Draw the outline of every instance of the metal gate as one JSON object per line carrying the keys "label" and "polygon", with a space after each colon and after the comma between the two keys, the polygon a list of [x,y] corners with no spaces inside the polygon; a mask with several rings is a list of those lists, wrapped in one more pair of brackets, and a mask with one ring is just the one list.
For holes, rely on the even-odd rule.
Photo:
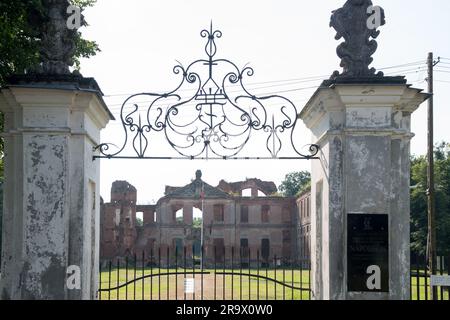
{"label": "metal gate", "polygon": [[155,252],[151,251],[147,257],[144,253],[130,257],[120,258],[104,263],[104,268],[100,270],[100,281],[98,295],[98,300],[307,300],[311,299],[310,284],[310,259],[292,259],[288,257],[263,257],[260,250],[253,252],[246,248],[228,248],[219,252],[219,248],[214,248],[213,254],[207,254],[203,248],[200,256],[188,254],[188,248],[184,247],[182,253],[175,249],[159,249]]}

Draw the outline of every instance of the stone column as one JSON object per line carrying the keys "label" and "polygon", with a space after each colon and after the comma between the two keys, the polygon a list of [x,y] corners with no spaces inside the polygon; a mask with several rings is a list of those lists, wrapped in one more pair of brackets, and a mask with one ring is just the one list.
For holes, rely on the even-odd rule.
{"label": "stone column", "polygon": [[[100,206],[99,177],[99,161],[93,161],[93,147],[100,143],[100,131],[113,118],[103,101],[101,92],[94,79],[79,78],[75,81],[63,82],[19,82],[3,88],[0,92],[0,109],[5,115],[5,180],[2,259],[0,285],[0,299],[95,299],[98,285],[99,251],[99,222]],[[71,286],[67,286],[67,279],[72,279]]]}
{"label": "stone column", "polygon": [[[312,133],[312,142],[321,146],[320,159],[312,161],[311,231],[312,293],[313,299],[410,299],[410,192],[410,140],[413,136],[410,126],[411,115],[428,96],[405,84],[381,82],[377,84],[332,84],[328,87],[320,87],[299,115]],[[383,236],[388,242],[383,244]]]}

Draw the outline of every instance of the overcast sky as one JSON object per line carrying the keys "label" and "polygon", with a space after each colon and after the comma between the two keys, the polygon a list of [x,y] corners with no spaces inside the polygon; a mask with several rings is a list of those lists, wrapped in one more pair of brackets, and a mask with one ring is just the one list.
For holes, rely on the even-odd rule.
{"label": "overcast sky", "polygon": [[[313,87],[320,84],[320,80],[309,82],[272,82],[282,80],[321,76],[327,77],[340,66],[335,50],[339,42],[334,40],[335,32],[329,25],[331,11],[342,6],[346,1],[255,0],[98,0],[97,4],[83,12],[90,26],[82,29],[84,37],[97,41],[102,51],[95,57],[82,61],[81,71],[84,76],[95,77],[105,95],[105,100],[117,119],[123,100],[133,93],[170,91],[177,86],[179,78],[171,72],[177,60],[185,65],[204,56],[204,41],[199,34],[212,20],[215,27],[223,31],[223,37],[217,41],[218,48],[217,57],[231,59],[241,68],[248,63],[256,70],[249,83],[271,82],[270,84],[255,86],[257,94],[279,91],[287,91],[284,95],[295,102],[300,111],[314,91]],[[202,169],[205,182],[215,185],[222,179],[236,181],[254,177],[274,181],[278,186],[287,172],[310,169],[309,161],[194,161],[176,160],[166,161],[144,160],[101,160],[101,196],[109,202],[111,182],[125,179],[138,188],[138,202],[145,204],[154,202],[163,194],[165,185],[186,185],[195,175],[195,170]],[[382,29],[372,67],[382,68],[426,60],[427,52],[434,51],[435,55],[450,58],[450,0],[378,0],[373,3],[385,8],[387,24]],[[435,83],[436,141],[445,140],[450,141],[450,106],[450,60],[445,60],[439,65]],[[416,135],[412,142],[412,154],[426,153],[426,103],[413,116],[413,131]],[[426,69],[425,64],[385,70],[406,75],[410,84],[416,87],[425,88]],[[117,142],[120,124],[112,122],[102,133],[102,142]],[[299,140],[310,143],[310,137],[304,128],[300,128]]]}

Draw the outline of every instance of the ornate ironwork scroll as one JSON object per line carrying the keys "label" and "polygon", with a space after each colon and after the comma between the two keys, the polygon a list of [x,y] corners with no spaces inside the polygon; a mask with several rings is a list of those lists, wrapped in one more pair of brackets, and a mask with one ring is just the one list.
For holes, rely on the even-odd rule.
{"label": "ornate ironwork scroll", "polygon": [[[201,31],[201,36],[207,40],[205,48],[206,58],[195,61],[185,68],[180,64],[174,67],[173,72],[181,77],[181,81],[175,90],[163,94],[151,93],[144,93],[133,95],[126,99],[121,108],[120,117],[124,132],[124,140],[120,146],[105,142],[95,148],[101,154],[93,158],[122,158],[167,159],[177,158],[188,159],[314,159],[319,151],[318,145],[307,145],[302,148],[297,147],[294,142],[294,132],[298,119],[298,111],[293,102],[287,98],[279,95],[257,96],[249,92],[244,83],[244,78],[254,75],[254,70],[247,66],[240,70],[231,60],[216,58],[217,47],[215,40],[222,37],[222,32],[218,30],[213,31],[212,23],[210,29]],[[149,152],[151,142],[150,137],[154,133],[162,133],[170,146],[177,153],[176,157],[155,156]],[[265,148],[269,153],[265,156],[242,156],[241,151],[250,143],[253,131],[265,134]],[[291,156],[283,157],[279,155],[283,146],[281,135],[289,134]],[[130,145],[134,151],[132,156],[123,155]]]}

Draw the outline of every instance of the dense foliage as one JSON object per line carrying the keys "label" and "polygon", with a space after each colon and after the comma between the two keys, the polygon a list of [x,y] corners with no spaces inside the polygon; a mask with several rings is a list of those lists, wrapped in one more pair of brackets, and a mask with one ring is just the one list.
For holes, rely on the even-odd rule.
{"label": "dense foliage", "polygon": [[279,191],[285,196],[296,196],[310,186],[311,176],[309,172],[305,171],[299,172],[294,172],[287,174],[279,187]]}
{"label": "dense foliage", "polygon": [[[437,251],[439,255],[449,256],[450,252],[450,153],[449,144],[445,143],[440,143],[435,150],[435,175],[436,221]],[[427,241],[427,227],[428,223],[427,204],[427,160],[425,156],[412,157],[411,168],[411,248],[414,253],[422,255],[426,255]]]}

